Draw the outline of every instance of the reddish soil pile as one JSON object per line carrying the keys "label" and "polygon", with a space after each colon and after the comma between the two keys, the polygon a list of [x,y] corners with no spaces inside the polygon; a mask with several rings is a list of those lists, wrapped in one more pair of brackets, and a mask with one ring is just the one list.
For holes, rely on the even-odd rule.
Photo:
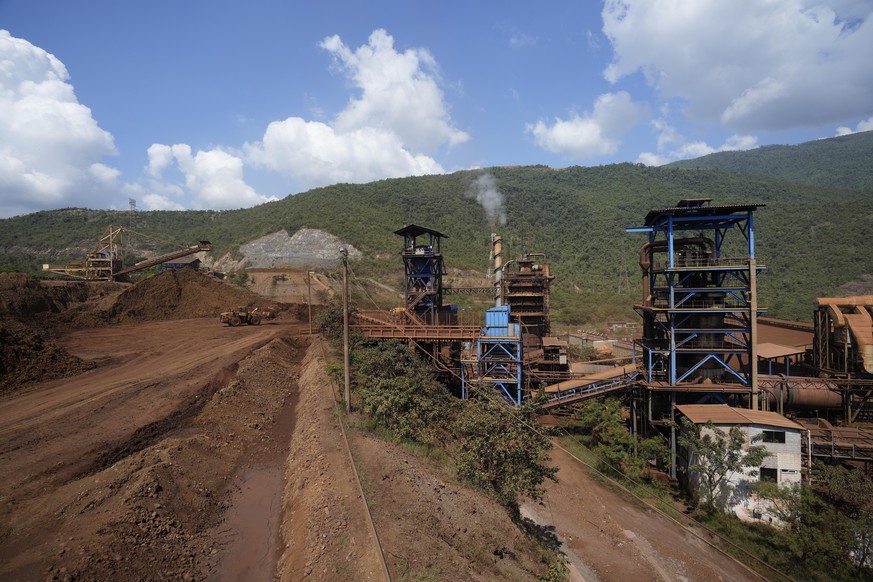
{"label": "reddish soil pile", "polygon": [[94,366],[70,354],[43,336],[40,325],[34,325],[36,319],[45,314],[57,314],[73,304],[88,300],[89,290],[86,283],[72,283],[62,286],[45,285],[32,276],[21,273],[0,273],[0,374],[0,394],[7,393],[34,382],[78,374]]}
{"label": "reddish soil pile", "polygon": [[121,294],[109,311],[110,320],[114,322],[170,320],[217,316],[221,311],[228,311],[237,306],[246,306],[253,307],[264,302],[262,297],[243,288],[227,284],[192,269],[183,269],[178,271],[167,271],[134,285]]}
{"label": "reddish soil pile", "polygon": [[[259,521],[264,539],[222,534],[236,526],[223,515],[236,485],[235,474],[264,458],[281,466],[288,446],[298,366],[309,340],[300,336],[301,323],[283,323],[231,329],[211,320],[191,319],[182,321],[158,322],[75,331],[61,340],[66,348],[85,359],[114,354],[89,373],[59,382],[45,382],[22,394],[0,396],[0,456],[6,469],[0,483],[0,579],[115,580],[154,579],[211,579],[207,573],[237,540],[246,545],[239,555],[260,556],[266,542],[275,539],[278,525],[270,531]],[[278,482],[272,489],[278,507],[281,494],[281,471],[277,469]],[[270,573],[253,579],[270,579]]]}
{"label": "reddish soil pile", "polygon": [[54,339],[71,329],[92,328],[119,323],[211,317],[237,306],[255,306],[264,302],[263,298],[243,288],[223,283],[197,271],[187,270],[165,272],[133,285],[112,282],[58,281],[41,281],[29,275],[20,273],[0,273],[0,344],[3,348],[0,358],[0,393],[12,391],[36,382],[73,376],[93,367],[94,363],[85,363],[54,343]]}
{"label": "reddish soil pile", "polygon": [[34,277],[21,273],[0,273],[0,317],[22,320],[41,312],[59,313],[74,303],[82,302],[88,299],[89,293],[88,284],[84,282],[72,282],[59,286],[44,284]]}
{"label": "reddish soil pile", "polygon": [[0,394],[11,392],[21,387],[35,382],[76,375],[92,368],[95,364],[85,362],[49,341],[26,324],[10,320],[0,322],[0,389]]}

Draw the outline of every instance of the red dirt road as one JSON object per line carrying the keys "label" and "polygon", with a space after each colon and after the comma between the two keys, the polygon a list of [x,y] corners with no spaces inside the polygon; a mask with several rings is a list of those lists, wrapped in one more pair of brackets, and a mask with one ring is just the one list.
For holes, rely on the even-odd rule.
{"label": "red dirt road", "polygon": [[571,455],[556,446],[551,452],[553,466],[559,467],[558,483],[548,482],[542,504],[526,503],[522,508],[522,514],[540,525],[550,527],[562,543],[561,550],[567,555],[571,571],[571,580],[584,580],[588,582],[632,580],[639,581],[759,581],[765,579],[712,548],[671,521],[650,510],[642,509],[596,482]]}
{"label": "red dirt road", "polygon": [[[45,486],[56,479],[84,469],[95,460],[93,452],[108,443],[124,441],[137,429],[163,418],[199,393],[219,371],[234,364],[255,348],[288,331],[292,324],[280,323],[231,329],[220,325],[213,318],[158,322],[78,331],[65,337],[59,344],[75,355],[87,360],[110,359],[107,365],[73,378],[52,381],[2,404],[0,412],[0,457],[6,470],[0,481],[0,489],[17,493]],[[303,326],[293,323],[295,331]]]}
{"label": "red dirt road", "polygon": [[44,575],[41,569],[66,553],[65,542],[87,538],[119,516],[75,520],[70,513],[85,513],[89,508],[74,507],[100,485],[100,474],[118,461],[145,450],[172,430],[181,429],[199,412],[224,381],[232,377],[238,362],[260,347],[281,336],[294,336],[303,331],[304,324],[279,320],[258,326],[231,328],[220,325],[216,318],[153,322],[77,331],[61,338],[58,343],[78,357],[102,362],[98,368],[73,378],[61,379],[31,386],[23,393],[6,396],[0,402],[0,462],[4,468],[0,479],[0,552],[2,556],[1,577],[28,579]]}

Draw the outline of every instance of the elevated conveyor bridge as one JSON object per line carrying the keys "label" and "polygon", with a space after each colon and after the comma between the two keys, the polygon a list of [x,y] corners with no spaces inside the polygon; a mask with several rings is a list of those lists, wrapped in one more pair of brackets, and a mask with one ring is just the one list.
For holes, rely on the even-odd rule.
{"label": "elevated conveyor bridge", "polygon": [[576,403],[591,398],[600,396],[627,388],[638,383],[641,374],[636,364],[630,364],[594,374],[581,379],[569,380],[554,384],[545,387],[546,401],[539,407],[548,410]]}
{"label": "elevated conveyor bridge", "polygon": [[381,324],[368,323],[352,325],[352,328],[360,331],[366,337],[376,339],[402,339],[432,343],[455,342],[469,342],[475,340],[482,328],[471,326],[430,326]]}

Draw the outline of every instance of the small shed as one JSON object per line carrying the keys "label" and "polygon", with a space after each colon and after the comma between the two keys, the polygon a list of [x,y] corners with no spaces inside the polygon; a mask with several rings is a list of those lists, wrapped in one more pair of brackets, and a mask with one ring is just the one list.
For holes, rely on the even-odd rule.
{"label": "small shed", "polygon": [[194,255],[191,255],[174,259],[160,264],[159,271],[161,272],[171,270],[175,271],[185,268],[199,269],[201,265],[201,260]]}

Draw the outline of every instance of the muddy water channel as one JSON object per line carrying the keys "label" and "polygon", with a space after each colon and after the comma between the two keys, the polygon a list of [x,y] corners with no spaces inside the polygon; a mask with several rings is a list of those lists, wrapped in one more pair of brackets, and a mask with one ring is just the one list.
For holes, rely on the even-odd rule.
{"label": "muddy water channel", "polygon": [[277,562],[282,548],[280,530],[284,471],[288,450],[296,419],[297,389],[296,384],[286,399],[274,425],[266,433],[265,444],[245,454],[243,464],[234,476],[230,487],[229,506],[217,534],[217,543],[221,550],[221,556],[215,571],[217,580],[232,582],[243,580],[270,580],[275,578]]}

